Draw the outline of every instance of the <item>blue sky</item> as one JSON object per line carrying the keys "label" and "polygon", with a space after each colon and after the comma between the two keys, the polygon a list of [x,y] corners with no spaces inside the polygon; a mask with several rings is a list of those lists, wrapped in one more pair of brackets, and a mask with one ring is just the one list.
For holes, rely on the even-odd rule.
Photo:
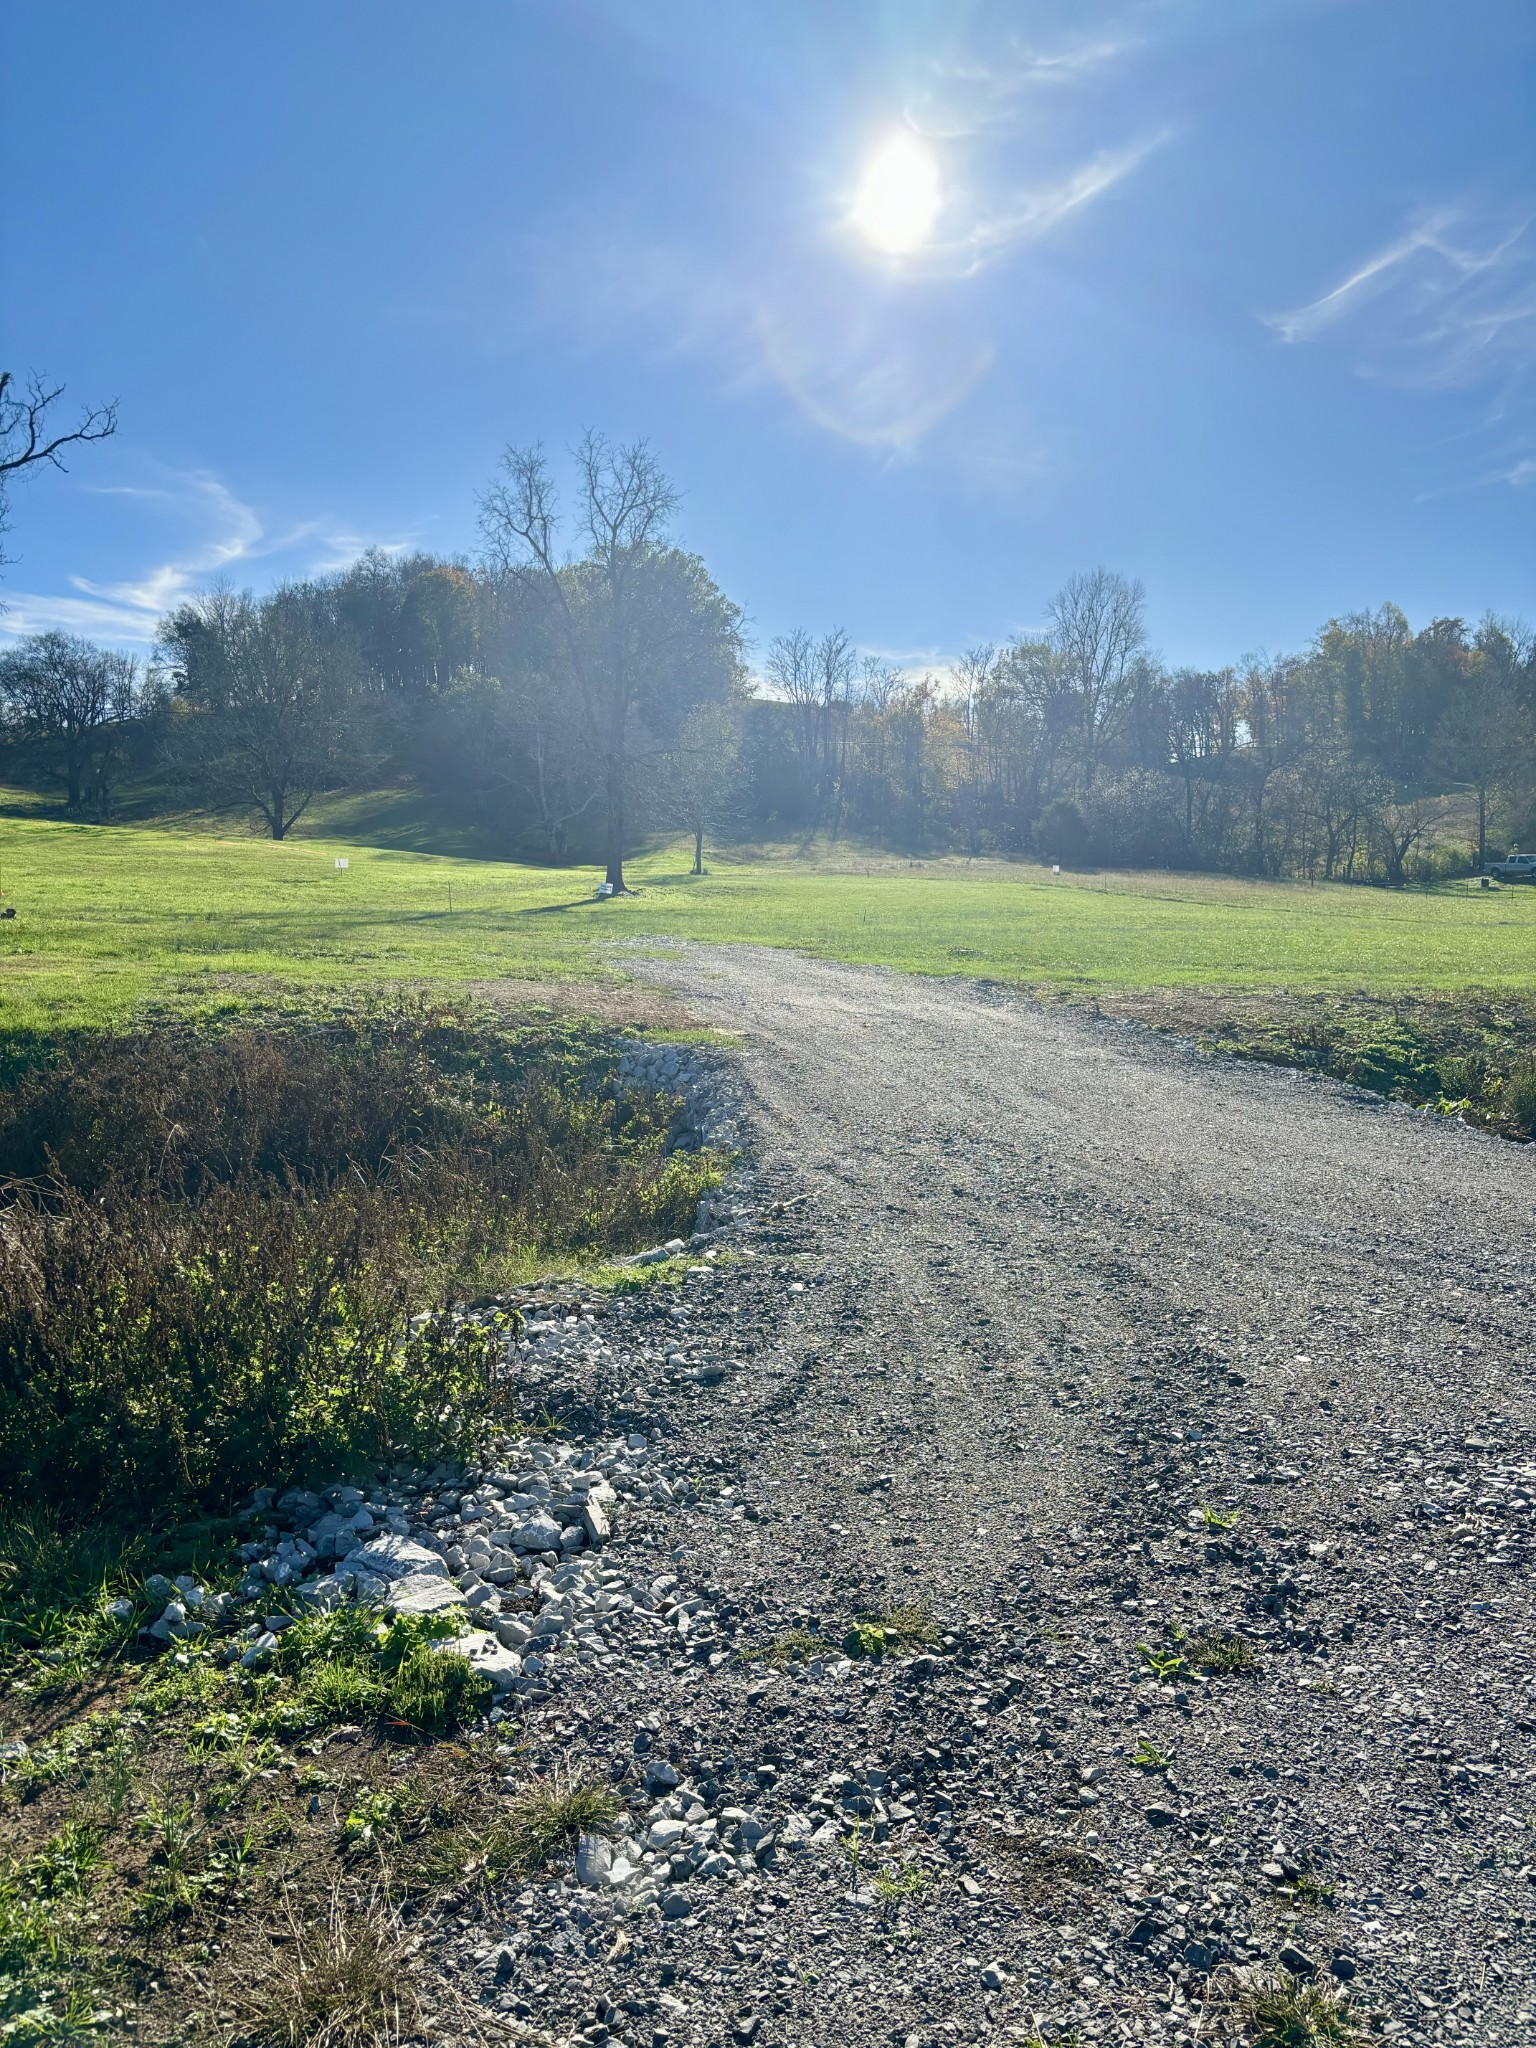
{"label": "blue sky", "polygon": [[[420,0],[2,2],[0,26],[11,81],[0,148],[0,364],[68,380],[70,400],[120,399],[118,440],[15,488],[6,631],[57,625],[143,648],[160,607],[219,575],[254,587],[342,562],[366,544],[473,551],[476,498],[509,440],[566,449],[585,425],[649,439],[684,495],[679,531],[747,612],[758,647],[787,627],[844,625],[862,647],[917,666],[1037,625],[1063,577],[1098,562],[1145,579],[1152,640],[1169,661],[1215,663],[1301,645],[1329,614],[1394,598],[1411,614],[1536,613],[1536,15],[1530,0],[1142,0],[1123,5],[854,4],[854,0]],[[894,135],[921,153],[937,207],[916,245],[893,255],[859,231],[861,180]]]}

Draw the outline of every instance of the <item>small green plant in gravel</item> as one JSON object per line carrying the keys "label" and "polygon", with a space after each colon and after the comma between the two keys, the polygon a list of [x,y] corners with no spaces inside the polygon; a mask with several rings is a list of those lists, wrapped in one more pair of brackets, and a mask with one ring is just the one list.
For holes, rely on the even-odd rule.
{"label": "small green plant in gravel", "polygon": [[751,1653],[751,1660],[765,1663],[778,1670],[786,1670],[798,1663],[807,1662],[813,1658],[833,1654],[836,1646],[809,1629],[797,1628],[785,1632],[772,1640],[761,1652]]}
{"label": "small green plant in gravel", "polygon": [[1203,1524],[1208,1530],[1226,1532],[1235,1527],[1240,1519],[1240,1509],[1223,1512],[1206,1505],[1201,1510]]}
{"label": "small green plant in gravel", "polygon": [[357,1800],[341,1825],[340,1847],[342,1855],[355,1855],[373,1850],[383,1843],[399,1841],[402,1802],[399,1796],[384,1792],[364,1792]]}
{"label": "small green plant in gravel", "polygon": [[640,1266],[621,1267],[598,1273],[594,1278],[595,1284],[618,1296],[638,1295],[656,1287],[666,1285],[678,1286],[684,1281],[689,1261],[687,1257],[674,1257]]}
{"label": "small green plant in gravel", "polygon": [[1160,1651],[1144,1643],[1139,1643],[1138,1648],[1140,1656],[1159,1683],[1170,1683],[1176,1678],[1185,1674],[1189,1668],[1184,1657],[1176,1651]]}
{"label": "small green plant in gravel", "polygon": [[1310,1872],[1303,1872],[1290,1885],[1288,1895],[1292,1902],[1300,1907],[1308,1909],[1332,1909],[1335,1903],[1334,1887]]}
{"label": "small green plant in gravel", "polygon": [[1362,2048],[1368,2038],[1351,2017],[1346,2002],[1321,1986],[1303,1981],[1282,1972],[1250,1983],[1240,1995],[1239,2004],[1252,2048],[1358,2048]]}
{"label": "small green plant in gravel", "polygon": [[882,1903],[892,1906],[921,1899],[928,1887],[928,1877],[922,1868],[914,1863],[883,1867],[873,1880],[873,1888]]}
{"label": "small green plant in gravel", "polygon": [[889,1610],[876,1610],[860,1618],[845,1636],[843,1647],[848,1656],[879,1658],[888,1653],[924,1648],[937,1640],[937,1633],[926,1611],[917,1606],[904,1606]]}
{"label": "small green plant in gravel", "polygon": [[1188,1659],[1193,1668],[1210,1675],[1239,1675],[1257,1671],[1257,1661],[1252,1645],[1245,1636],[1223,1632],[1211,1632],[1194,1640],[1189,1646]]}
{"label": "small green plant in gravel", "polygon": [[607,1788],[586,1780],[563,1782],[557,1780],[534,1783],[515,1796],[504,1822],[506,1856],[510,1867],[527,1872],[536,1871],[574,1850],[578,1838],[585,1833],[609,1838],[614,1833],[622,1808],[618,1796]]}
{"label": "small green plant in gravel", "polygon": [[1162,1752],[1145,1737],[1140,1737],[1129,1761],[1133,1767],[1158,1774],[1170,1768],[1173,1760],[1171,1754]]}

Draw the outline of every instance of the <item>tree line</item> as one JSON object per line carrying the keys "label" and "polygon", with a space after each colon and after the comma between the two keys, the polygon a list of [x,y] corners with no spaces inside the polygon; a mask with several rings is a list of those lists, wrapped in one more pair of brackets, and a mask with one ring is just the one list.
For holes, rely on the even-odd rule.
{"label": "tree line", "polygon": [[688,830],[700,868],[706,840],[818,834],[898,848],[1397,883],[1484,862],[1536,827],[1536,641],[1514,621],[1436,619],[1416,633],[1394,605],[1329,621],[1304,652],[1213,670],[1165,667],[1148,647],[1142,586],[1101,568],[1070,578],[1051,603],[1043,632],[972,649],[943,677],[914,677],[859,653],[841,629],[775,638],[751,674],[742,613],[671,532],[677,496],[645,443],[618,446],[593,433],[575,450],[575,496],[565,508],[540,450],[510,448],[480,505],[482,551],[476,562],[370,551],[344,571],[254,595],[218,587],[169,613],[148,666],[59,633],[33,636],[0,655],[0,708],[9,745],[59,781],[71,812],[106,818],[126,777],[153,775],[197,802],[245,809],[282,839],[323,792],[410,780],[487,828],[510,853],[602,863],[609,886],[623,889],[625,855],[655,834]]}
{"label": "tree line", "polygon": [[968,651],[942,682],[855,659],[844,635],[789,634],[770,648],[766,672],[777,699],[753,761],[759,807],[802,826],[862,834],[895,848],[1036,855],[1073,864],[1185,867],[1261,875],[1392,882],[1478,866],[1536,831],[1536,635],[1516,621],[1438,618],[1416,633],[1394,604],[1330,620],[1304,652],[1210,670],[1166,667],[1147,648],[1142,586],[1101,569],[1072,577],[1051,603],[1045,632]]}

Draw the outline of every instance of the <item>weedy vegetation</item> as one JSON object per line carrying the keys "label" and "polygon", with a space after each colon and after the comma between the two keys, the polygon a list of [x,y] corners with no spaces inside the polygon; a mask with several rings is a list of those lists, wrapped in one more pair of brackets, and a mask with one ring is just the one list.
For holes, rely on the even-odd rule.
{"label": "weedy vegetation", "polygon": [[618,1089],[614,1051],[592,1034],[515,1031],[423,1006],[398,1010],[205,1033],[168,1025],[122,1040],[87,1039],[41,1050],[0,1102],[0,1497],[16,1509],[164,1516],[168,1506],[223,1513],[250,1487],[397,1457],[516,1420],[511,1379],[498,1371],[493,1331],[440,1318],[411,1329],[410,1316],[433,1300],[496,1286],[538,1254],[619,1249],[687,1229],[714,1163],[668,1147],[674,1103]]}
{"label": "weedy vegetation", "polygon": [[1262,1977],[1242,1988],[1237,2005],[1253,2048],[1363,2048],[1369,2037],[1353,2019],[1347,2001],[1320,1985],[1302,1981],[1282,1972]]}
{"label": "weedy vegetation", "polygon": [[1161,1651],[1145,1643],[1138,1643],[1138,1652],[1147,1668],[1160,1684],[1170,1684],[1177,1678],[1186,1674],[1189,1668],[1184,1656],[1177,1651]]}
{"label": "weedy vegetation", "polygon": [[239,2037],[250,2048],[386,2048],[405,2039],[420,2014],[415,1985],[402,1954],[402,1933],[380,1901],[361,1908],[334,1897],[318,1929],[294,1924],[289,1935],[288,1960],[280,1956],[264,1971]]}
{"label": "weedy vegetation", "polygon": [[622,1809],[617,1795],[607,1788],[586,1780],[564,1782],[558,1780],[530,1785],[514,1798],[505,1820],[504,1849],[509,1867],[532,1874],[573,1852],[582,1834],[611,1837]]}
{"label": "weedy vegetation", "polygon": [[1246,1675],[1258,1671],[1258,1662],[1252,1643],[1245,1637],[1234,1633],[1210,1632],[1191,1641],[1186,1652],[1190,1667],[1209,1675]]}
{"label": "weedy vegetation", "polygon": [[[455,1305],[499,1296],[541,1260],[595,1263],[688,1229],[717,1163],[676,1145],[677,1102],[619,1086],[617,1043],[594,1025],[509,1024],[491,1014],[412,1001],[388,1007],[282,1009],[263,1019],[16,1036],[0,1041],[0,1729],[13,1745],[0,1770],[0,2042],[134,2039],[375,2047],[432,2017],[406,1916],[439,1912],[474,1886],[547,1866],[585,1833],[611,1830],[619,1802],[599,1786],[537,1785],[509,1803],[491,1754],[489,1682],[451,1644],[464,1615],[382,1617],[358,1605],[292,1617],[262,1668],[246,1670],[215,1633],[161,1650],[140,1636],[163,1606],[143,1591],[147,1574],[189,1572],[212,1593],[237,1584],[252,1487],[316,1482],[470,1449],[482,1435],[532,1427],[504,1343],[518,1331],[513,1309],[464,1321]],[[432,2011],[455,1995],[432,1982]]]}
{"label": "weedy vegetation", "polygon": [[1140,1737],[1129,1761],[1134,1768],[1152,1773],[1160,1773],[1170,1768],[1173,1761],[1172,1754],[1161,1751],[1145,1737]]}
{"label": "weedy vegetation", "polygon": [[938,1642],[937,1632],[926,1610],[920,1606],[910,1605],[887,1610],[876,1610],[858,1619],[846,1634],[843,1644],[844,1653],[853,1658],[880,1658],[887,1654],[920,1650]]}
{"label": "weedy vegetation", "polygon": [[921,1899],[929,1889],[929,1877],[922,1867],[914,1862],[883,1866],[873,1880],[873,1889],[883,1905],[894,1907]]}
{"label": "weedy vegetation", "polygon": [[837,1654],[837,1646],[808,1628],[798,1627],[777,1635],[762,1651],[753,1654],[753,1661],[760,1661],[777,1670],[787,1670],[800,1663]]}

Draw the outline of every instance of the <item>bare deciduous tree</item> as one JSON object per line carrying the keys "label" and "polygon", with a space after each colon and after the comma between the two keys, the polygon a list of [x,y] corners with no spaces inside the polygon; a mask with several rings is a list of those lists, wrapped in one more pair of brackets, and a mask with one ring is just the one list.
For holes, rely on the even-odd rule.
{"label": "bare deciduous tree", "polygon": [[1100,568],[1072,575],[1053,600],[1049,612],[1052,643],[1061,656],[1076,700],[1085,785],[1091,788],[1101,754],[1123,718],[1137,659],[1146,643],[1143,619],[1145,592],[1142,584]]}
{"label": "bare deciduous tree", "polygon": [[353,650],[333,632],[312,588],[283,585],[258,603],[250,594],[218,591],[181,607],[162,628],[161,647],[186,713],[179,729],[183,751],[213,802],[248,802],[260,814],[274,840],[284,839],[322,787],[341,776]]}
{"label": "bare deciduous tree", "polygon": [[138,670],[132,656],[98,647],[81,638],[50,631],[22,641],[0,656],[0,701],[12,732],[19,738],[38,742],[58,756],[58,770],[66,786],[67,808],[76,813],[85,806],[88,779],[97,809],[104,810],[110,793],[114,755],[122,730],[138,708]]}
{"label": "bare deciduous tree", "polygon": [[997,675],[997,650],[993,644],[986,643],[964,651],[953,672],[964,739],[964,755],[958,791],[958,806],[968,852],[975,858],[981,851],[982,704]]}
{"label": "bare deciduous tree", "polygon": [[481,500],[481,528],[493,567],[501,576],[516,578],[550,615],[550,639],[579,712],[584,741],[600,778],[603,794],[606,883],[616,892],[624,891],[631,753],[642,713],[652,747],[668,743],[693,704],[727,693],[739,672],[740,614],[711,583],[700,562],[667,544],[677,495],[644,441],[620,447],[589,431],[575,452],[578,475],[576,529],[586,551],[577,559],[562,555],[559,499],[541,448],[509,448],[502,459],[503,478]]}
{"label": "bare deciduous tree", "polygon": [[1528,725],[1517,696],[1499,663],[1480,650],[1460,678],[1440,721],[1437,736],[1449,771],[1475,793],[1477,808],[1476,868],[1480,872],[1488,860],[1488,820],[1490,796],[1520,774],[1528,749]]}
{"label": "bare deciduous tree", "polygon": [[[0,372],[0,539],[9,528],[9,481],[13,476],[43,465],[64,469],[63,452],[68,447],[104,440],[116,432],[117,402],[86,409],[72,428],[62,429],[50,421],[50,413],[64,393],[64,385],[49,387],[45,379],[33,374],[22,392],[17,392],[12,372]],[[6,557],[0,553],[0,567]]]}
{"label": "bare deciduous tree", "polygon": [[709,702],[696,707],[681,728],[670,764],[669,787],[670,806],[694,839],[693,875],[702,876],[705,835],[719,830],[741,789],[741,717],[738,705],[726,702]]}

